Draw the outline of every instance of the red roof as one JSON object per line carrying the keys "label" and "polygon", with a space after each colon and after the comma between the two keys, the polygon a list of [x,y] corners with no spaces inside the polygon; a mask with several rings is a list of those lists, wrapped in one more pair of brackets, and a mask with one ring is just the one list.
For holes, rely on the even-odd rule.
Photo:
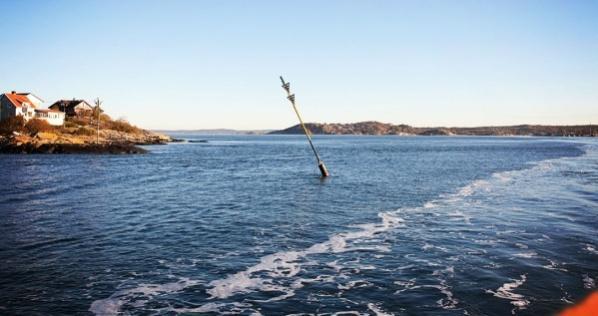
{"label": "red roof", "polygon": [[10,92],[12,93],[5,93],[5,95],[12,104],[16,107],[21,107],[24,103],[28,103],[30,106],[35,107],[35,106],[31,100],[25,95],[20,94]]}

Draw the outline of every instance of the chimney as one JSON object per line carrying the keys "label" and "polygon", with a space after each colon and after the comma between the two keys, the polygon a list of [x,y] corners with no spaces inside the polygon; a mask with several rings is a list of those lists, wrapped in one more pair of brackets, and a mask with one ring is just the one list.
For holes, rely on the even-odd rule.
{"label": "chimney", "polygon": [[11,91],[11,94],[16,94],[16,91],[12,90],[14,91]]}

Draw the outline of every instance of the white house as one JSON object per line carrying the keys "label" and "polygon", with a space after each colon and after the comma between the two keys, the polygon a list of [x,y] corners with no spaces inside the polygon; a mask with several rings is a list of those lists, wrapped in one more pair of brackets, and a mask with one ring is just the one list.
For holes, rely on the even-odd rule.
{"label": "white house", "polygon": [[34,94],[33,93],[25,92],[23,93],[17,93],[20,95],[27,97],[32,104],[36,107],[40,107],[45,101],[40,98]]}
{"label": "white house", "polygon": [[47,121],[51,125],[59,126],[64,123],[65,113],[59,111],[48,109],[42,109],[40,108],[43,102],[42,99],[30,93],[18,93],[14,91],[0,95],[0,120],[16,116],[22,116],[27,122],[29,119],[36,118]]}
{"label": "white house", "polygon": [[49,109],[36,109],[35,112],[35,118],[39,119],[46,120],[50,125],[59,126],[63,125],[65,117],[65,113],[60,111]]}
{"label": "white house", "polygon": [[93,107],[89,103],[84,100],[80,99],[73,99],[71,100],[61,100],[57,101],[48,108],[51,109],[61,111],[66,113],[66,116],[72,117],[75,116],[79,116],[90,115],[93,111]]}

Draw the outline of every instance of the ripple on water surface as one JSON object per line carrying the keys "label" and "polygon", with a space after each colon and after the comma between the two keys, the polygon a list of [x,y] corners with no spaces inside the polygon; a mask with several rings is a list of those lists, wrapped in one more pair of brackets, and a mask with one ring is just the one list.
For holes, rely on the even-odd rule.
{"label": "ripple on water surface", "polygon": [[[596,228],[598,156],[595,146],[553,140],[498,138],[321,137],[317,141],[334,176],[322,182],[313,174],[312,163],[301,137],[258,137],[216,137],[209,144],[180,144],[162,147],[148,155],[133,157],[70,157],[65,161],[57,158],[5,160],[1,172],[13,197],[2,197],[2,224],[8,224],[1,246],[3,301],[2,307],[13,312],[92,312],[98,315],[152,313],[225,313],[258,314],[305,313],[397,315],[406,314],[521,314],[550,314],[595,289],[597,250]],[[50,166],[61,172],[50,176],[32,175],[24,182],[32,168],[43,174]]]}

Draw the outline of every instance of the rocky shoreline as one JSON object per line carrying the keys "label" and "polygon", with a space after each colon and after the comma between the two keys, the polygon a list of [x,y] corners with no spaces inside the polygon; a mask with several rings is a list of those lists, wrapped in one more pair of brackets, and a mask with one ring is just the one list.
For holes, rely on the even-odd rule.
{"label": "rocky shoreline", "polygon": [[0,146],[0,154],[143,154],[148,151],[132,144],[125,143],[103,144],[40,144],[38,145],[30,143],[25,144],[8,144]]}
{"label": "rocky shoreline", "polygon": [[144,131],[140,133],[125,133],[108,130],[100,132],[100,142],[97,144],[97,137],[69,135],[50,133],[38,133],[33,136],[21,134],[15,134],[8,136],[0,136],[0,154],[143,154],[149,152],[145,149],[138,146],[144,145],[159,145],[166,144],[172,141],[170,137],[165,135]]}

